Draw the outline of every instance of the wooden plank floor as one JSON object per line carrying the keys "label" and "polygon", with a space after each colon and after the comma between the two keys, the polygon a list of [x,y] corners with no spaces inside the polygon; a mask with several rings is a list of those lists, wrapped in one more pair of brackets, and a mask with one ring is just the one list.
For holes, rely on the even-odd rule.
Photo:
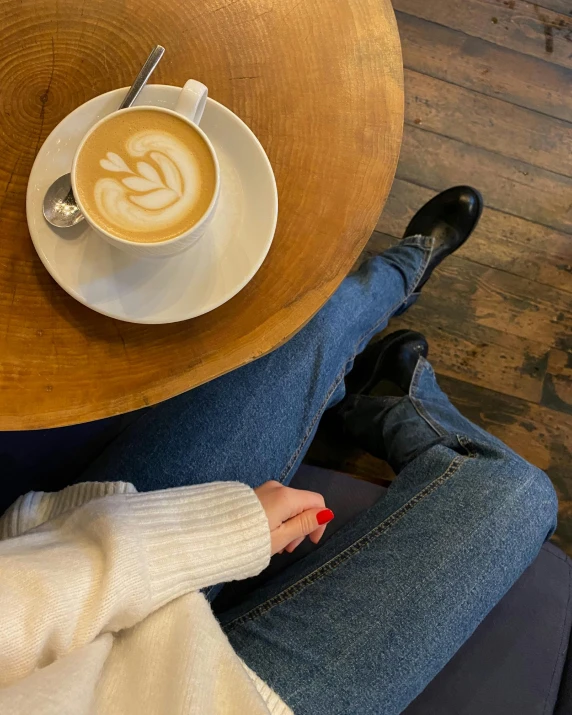
{"label": "wooden plank floor", "polygon": [[[424,289],[422,299],[405,316],[391,323],[391,331],[405,326],[424,330],[430,342],[431,358],[442,385],[462,412],[503,440],[550,475],[560,497],[560,524],[554,540],[572,555],[572,96],[572,0],[541,0],[535,4],[519,0],[393,0],[403,45],[406,99],[405,131],[401,158],[391,195],[365,254],[379,253],[400,238],[411,215],[439,190],[466,182],[482,191],[487,205],[478,229],[465,247],[445,263]],[[339,444],[332,446],[322,431],[314,442],[309,458],[316,463],[349,470],[369,480],[387,476],[387,468],[370,457]]]}

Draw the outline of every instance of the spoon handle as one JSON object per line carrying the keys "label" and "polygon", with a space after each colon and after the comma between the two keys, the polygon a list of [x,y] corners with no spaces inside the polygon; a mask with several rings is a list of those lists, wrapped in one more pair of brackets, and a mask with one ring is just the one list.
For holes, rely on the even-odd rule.
{"label": "spoon handle", "polygon": [[124,109],[132,105],[143,88],[166,50],[163,46],[157,45],[152,51],[146,61],[127,94],[118,109]]}

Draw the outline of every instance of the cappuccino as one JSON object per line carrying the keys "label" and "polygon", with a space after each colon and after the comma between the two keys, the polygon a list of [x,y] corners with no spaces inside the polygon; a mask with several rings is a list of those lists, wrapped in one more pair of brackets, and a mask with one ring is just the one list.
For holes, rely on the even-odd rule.
{"label": "cappuccino", "polygon": [[80,202],[93,222],[112,236],[137,243],[152,243],[165,241],[176,237],[191,229],[203,217],[215,195],[216,187],[216,167],[208,145],[200,134],[185,121],[165,112],[143,108],[135,111],[120,112],[98,127],[89,135],[79,153],[75,170],[76,188]]}

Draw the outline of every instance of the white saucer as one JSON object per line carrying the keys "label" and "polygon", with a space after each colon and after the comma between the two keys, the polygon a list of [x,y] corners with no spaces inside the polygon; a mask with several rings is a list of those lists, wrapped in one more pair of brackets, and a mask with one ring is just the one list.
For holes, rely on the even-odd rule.
{"label": "white saucer", "polygon": [[[95,234],[85,222],[71,229],[56,229],[47,223],[42,214],[42,202],[47,189],[56,178],[70,171],[73,155],[83,135],[98,120],[116,109],[126,92],[124,87],[99,96],[75,109],[51,133],[38,153],[30,175],[27,193],[27,219],[33,243],[45,267],[60,286],[81,303],[104,315],[129,322],[150,324],[169,323],[190,319],[217,308],[238,293],[258,271],[270,247],[276,227],[278,204],[275,178],[267,156],[254,134],[234,113],[212,99],[208,100],[201,125],[216,150],[221,170],[221,195],[216,215],[204,236],[195,246],[172,258],[152,259],[134,258],[111,246]],[[166,85],[147,85],[135,104],[174,108],[180,88]]]}

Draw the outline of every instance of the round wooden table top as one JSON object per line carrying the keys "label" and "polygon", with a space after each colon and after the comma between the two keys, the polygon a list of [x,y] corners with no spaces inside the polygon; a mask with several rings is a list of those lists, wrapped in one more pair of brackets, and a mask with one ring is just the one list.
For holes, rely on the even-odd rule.
{"label": "round wooden table top", "polygon": [[[390,189],[400,149],[403,120],[402,62],[398,32],[389,0],[171,0],[7,0],[0,5],[0,159],[0,430],[14,430],[61,426],[101,418],[157,403],[238,367],[276,348],[301,328],[326,301],[350,269],[371,234]],[[129,84],[154,44],[162,44],[167,50],[151,81],[181,86],[190,76],[207,84],[212,97],[232,109],[252,128],[266,150],[276,175],[279,195],[279,220],[273,246],[259,273],[235,298],[215,311],[196,319],[171,325],[137,325],[106,318],[78,303],[55,284],[36,256],[24,218],[26,186],[35,155],[50,131],[74,108],[102,92]]]}

